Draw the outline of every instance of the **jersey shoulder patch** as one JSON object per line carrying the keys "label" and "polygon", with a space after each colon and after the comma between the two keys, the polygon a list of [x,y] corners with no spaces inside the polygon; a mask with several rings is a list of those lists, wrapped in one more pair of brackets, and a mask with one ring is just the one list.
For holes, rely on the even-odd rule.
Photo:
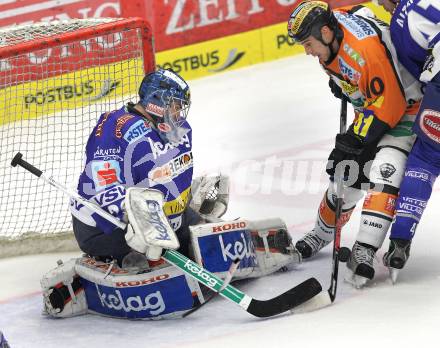
{"label": "jersey shoulder patch", "polygon": [[152,132],[152,129],[147,121],[139,117],[133,116],[136,118],[130,120],[127,124],[123,131],[122,138],[129,144],[134,142],[144,136]]}
{"label": "jersey shoulder patch", "polygon": [[369,37],[372,37],[378,35],[374,29],[368,22],[364,20],[359,16],[349,13],[335,11],[334,14],[338,22],[350,33],[358,40],[363,40]]}

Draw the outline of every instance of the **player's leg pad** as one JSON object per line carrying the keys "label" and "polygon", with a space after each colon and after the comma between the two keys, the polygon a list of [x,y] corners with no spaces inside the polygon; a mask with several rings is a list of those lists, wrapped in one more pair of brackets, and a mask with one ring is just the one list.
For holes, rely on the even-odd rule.
{"label": "player's leg pad", "polygon": [[258,277],[272,273],[284,267],[301,262],[301,258],[299,253],[293,245],[285,223],[278,218],[253,221],[241,219],[240,220],[226,221],[193,226],[190,227],[192,247],[195,260],[207,270],[222,277],[226,275],[233,260],[240,259],[240,264],[234,275],[234,280],[239,279]]}

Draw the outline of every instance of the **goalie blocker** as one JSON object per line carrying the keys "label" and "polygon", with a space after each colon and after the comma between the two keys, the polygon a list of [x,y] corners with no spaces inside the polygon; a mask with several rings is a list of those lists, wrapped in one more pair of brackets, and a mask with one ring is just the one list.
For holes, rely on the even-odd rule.
{"label": "goalie blocker", "polygon": [[[68,317],[90,313],[119,318],[138,319],[159,319],[180,317],[186,312],[206,301],[198,283],[178,269],[162,261],[150,263],[150,269],[146,270],[119,267],[116,263],[104,263],[89,257],[82,257],[63,263],[45,275],[41,282],[43,290],[45,312],[52,317]],[[240,259],[240,266],[234,274],[234,279],[240,279],[263,276],[274,272],[284,267],[300,262],[300,255],[293,246],[285,224],[280,218],[257,221],[239,220],[217,222],[190,227],[191,241],[191,251],[198,264],[221,277],[225,277],[233,260]]]}

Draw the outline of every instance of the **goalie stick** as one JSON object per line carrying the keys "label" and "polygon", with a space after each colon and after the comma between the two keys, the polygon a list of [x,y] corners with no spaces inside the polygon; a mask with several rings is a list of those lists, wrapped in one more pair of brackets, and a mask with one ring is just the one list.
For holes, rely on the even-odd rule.
{"label": "goalie stick", "polygon": [[[253,298],[232,286],[226,283],[216,276],[178,252],[174,250],[166,250],[161,257],[166,261],[178,268],[188,275],[230,301],[235,303],[252,315],[259,317],[271,317],[292,309],[297,306],[309,300],[322,291],[321,284],[313,277],[308,279],[280,295],[268,300],[257,300]],[[22,159],[23,155],[21,153],[17,153],[11,162],[12,167],[19,165],[30,172],[89,208],[121,229],[125,229],[126,224],[122,222],[98,206],[81,196],[75,191],[70,189],[59,183],[51,176],[46,175],[40,170],[29,163]]]}
{"label": "goalie stick", "polygon": [[182,317],[185,317],[195,312],[205,305],[218,295],[231,281],[234,274],[238,267],[240,262],[240,258],[236,258],[231,264],[228,271],[226,276],[223,280],[223,284],[222,287],[219,292],[215,292],[202,303],[188,311],[188,312],[184,313]]}

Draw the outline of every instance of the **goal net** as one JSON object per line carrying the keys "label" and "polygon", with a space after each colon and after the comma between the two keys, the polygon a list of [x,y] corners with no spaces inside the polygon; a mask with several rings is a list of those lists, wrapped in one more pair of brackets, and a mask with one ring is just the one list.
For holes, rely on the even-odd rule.
{"label": "goal net", "polygon": [[[100,18],[51,22],[0,29],[0,137],[1,141],[0,166],[0,257],[38,251],[41,244],[44,251],[60,248],[59,243],[47,241],[62,241],[66,235],[71,235],[71,218],[69,210],[69,199],[61,192],[39,180],[28,172],[9,165],[16,152],[22,152],[25,159],[40,169],[54,174],[59,181],[74,188],[82,168],[85,143],[98,118],[102,113],[119,108],[128,101],[136,102],[138,87],[145,73],[153,70],[155,66],[150,26],[142,19],[104,19]],[[29,246],[25,240],[33,240]]]}

